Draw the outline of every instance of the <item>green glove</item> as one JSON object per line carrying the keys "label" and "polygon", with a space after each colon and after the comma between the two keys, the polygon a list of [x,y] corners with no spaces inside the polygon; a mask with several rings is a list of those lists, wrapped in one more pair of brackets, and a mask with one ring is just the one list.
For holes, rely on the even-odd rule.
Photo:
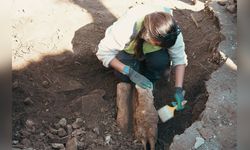
{"label": "green glove", "polygon": [[172,102],[172,103],[175,107],[177,104],[177,106],[176,110],[180,110],[184,109],[184,105],[183,107],[182,103],[184,99],[183,90],[184,89],[180,87],[176,87],[176,88],[174,96],[176,102]]}
{"label": "green glove", "polygon": [[148,89],[146,88],[150,89],[153,89],[153,85],[151,81],[136,71],[130,67],[129,66],[125,66],[123,69],[123,74],[127,75],[130,79],[133,82],[137,85],[141,87],[141,88]]}

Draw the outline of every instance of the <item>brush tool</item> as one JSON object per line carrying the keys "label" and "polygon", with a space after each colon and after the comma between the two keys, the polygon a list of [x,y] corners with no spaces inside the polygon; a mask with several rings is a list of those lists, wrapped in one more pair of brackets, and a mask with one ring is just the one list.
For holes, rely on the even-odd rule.
{"label": "brush tool", "polygon": [[[165,105],[165,106],[161,108],[158,110],[158,114],[162,122],[165,122],[170,119],[174,117],[174,111],[176,110],[177,106],[177,105],[173,107],[168,105]],[[187,102],[185,99],[182,103],[183,107]]]}
{"label": "brush tool", "polygon": [[[174,117],[174,112],[177,108],[177,105],[173,106],[174,107],[167,105],[166,105],[158,110],[158,114],[160,118],[163,123],[170,119]],[[184,106],[187,102],[185,99],[183,102],[182,100],[182,105]],[[183,95],[185,95],[185,91],[183,91]]]}

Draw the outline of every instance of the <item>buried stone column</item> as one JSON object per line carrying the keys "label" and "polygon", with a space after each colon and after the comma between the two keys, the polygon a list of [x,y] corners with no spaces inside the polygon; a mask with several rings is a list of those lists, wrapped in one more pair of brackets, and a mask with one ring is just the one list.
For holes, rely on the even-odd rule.
{"label": "buried stone column", "polygon": [[119,83],[117,86],[117,97],[116,101],[118,110],[117,111],[117,122],[118,126],[124,134],[125,133],[129,133],[132,131],[135,136],[143,145],[145,150],[147,149],[147,145],[149,144],[151,150],[155,150],[155,144],[157,140],[157,131],[158,115],[157,111],[154,106],[154,97],[152,91],[152,89],[143,89],[137,86],[135,87],[130,84],[126,83]]}
{"label": "buried stone column", "polygon": [[117,111],[117,118],[116,118],[118,126],[124,134],[130,131],[132,127],[132,88],[131,84],[123,82],[117,84],[117,95],[116,99]]}
{"label": "buried stone column", "polygon": [[137,139],[143,144],[144,148],[144,150],[148,149],[147,146],[149,144],[151,150],[155,150],[155,144],[157,140],[157,135],[158,127],[157,129],[158,119],[158,114],[154,106],[154,97],[152,91],[152,89],[143,89],[137,86],[136,87],[133,93],[133,117],[134,121],[133,122],[134,134]]}

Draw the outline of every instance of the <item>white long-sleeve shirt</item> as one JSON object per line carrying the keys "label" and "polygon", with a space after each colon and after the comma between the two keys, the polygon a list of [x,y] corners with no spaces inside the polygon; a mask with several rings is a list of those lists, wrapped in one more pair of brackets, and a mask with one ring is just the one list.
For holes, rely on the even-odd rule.
{"label": "white long-sleeve shirt", "polygon": [[[120,51],[124,50],[125,47],[129,45],[129,44],[133,39],[136,35],[136,22],[142,18],[146,15],[157,11],[161,11],[169,13],[172,15],[172,10],[168,8],[163,6],[144,5],[140,5],[130,9],[127,13],[120,18],[109,27],[106,29],[105,36],[100,42],[98,46],[98,49],[96,55],[101,62],[102,60],[102,62],[105,67],[109,67],[109,64],[115,57],[119,52]],[[174,45],[168,49],[168,50],[172,63],[173,66],[181,64],[183,64],[187,65],[187,56],[185,52],[185,45],[183,39],[182,33],[181,32],[178,36],[176,41]]]}

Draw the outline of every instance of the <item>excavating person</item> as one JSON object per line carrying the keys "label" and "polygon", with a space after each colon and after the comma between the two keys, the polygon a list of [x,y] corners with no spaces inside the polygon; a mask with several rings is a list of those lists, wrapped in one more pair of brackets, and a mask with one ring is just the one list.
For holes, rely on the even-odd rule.
{"label": "excavating person", "polygon": [[114,69],[115,74],[121,81],[117,86],[117,122],[119,127],[123,130],[127,131],[129,122],[129,110],[131,109],[128,102],[131,89],[131,85],[135,84],[143,88],[149,88],[153,89],[155,82],[161,78],[166,70],[170,68],[170,64],[175,72],[175,93],[174,95],[175,101],[174,105],[177,104],[177,110],[182,110],[183,108],[182,102],[184,99],[183,92],[183,84],[185,68],[187,64],[187,56],[185,52],[185,46],[180,28],[173,17],[171,9],[163,6],[159,6],[152,4],[148,5],[144,4],[132,8],[109,27],[107,29],[105,33],[105,37],[100,41],[96,55],[105,67],[110,67]]}

